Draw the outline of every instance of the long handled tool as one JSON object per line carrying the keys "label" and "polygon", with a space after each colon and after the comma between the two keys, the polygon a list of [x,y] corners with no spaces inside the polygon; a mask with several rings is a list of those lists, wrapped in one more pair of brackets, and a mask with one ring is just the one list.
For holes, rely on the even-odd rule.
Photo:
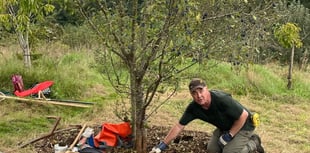
{"label": "long handled tool", "polygon": [[86,128],[87,124],[85,123],[81,129],[79,133],[76,137],[75,139],[68,149],[65,153],[75,153],[73,152],[72,151],[72,150],[77,142],[78,142],[82,134]]}

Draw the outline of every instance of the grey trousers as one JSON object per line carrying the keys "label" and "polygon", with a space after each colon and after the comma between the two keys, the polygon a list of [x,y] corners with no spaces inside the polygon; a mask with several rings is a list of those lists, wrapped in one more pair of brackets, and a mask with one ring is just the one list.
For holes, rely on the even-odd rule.
{"label": "grey trousers", "polygon": [[218,143],[219,139],[219,138],[222,134],[222,133],[219,129],[215,129],[211,138],[211,139],[208,144],[207,148],[207,152],[210,153],[251,153],[255,151],[256,150],[256,146],[254,141],[250,141],[250,137],[252,136],[253,132],[254,131],[246,131],[242,130],[237,133],[234,137],[232,141],[231,141],[223,148],[222,149]]}

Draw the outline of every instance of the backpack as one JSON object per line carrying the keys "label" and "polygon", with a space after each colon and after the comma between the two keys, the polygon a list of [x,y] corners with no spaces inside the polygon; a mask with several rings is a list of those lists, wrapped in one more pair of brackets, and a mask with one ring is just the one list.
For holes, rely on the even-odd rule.
{"label": "backpack", "polygon": [[11,75],[13,76],[11,77],[14,88],[14,92],[17,91],[21,92],[24,91],[24,87],[23,80],[21,75],[19,75],[13,74],[15,75]]}

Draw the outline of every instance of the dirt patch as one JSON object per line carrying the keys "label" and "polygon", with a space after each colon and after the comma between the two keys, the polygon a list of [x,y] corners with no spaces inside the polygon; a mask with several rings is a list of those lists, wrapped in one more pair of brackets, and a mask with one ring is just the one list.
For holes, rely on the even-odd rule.
{"label": "dirt patch", "polygon": [[[204,132],[192,131],[186,130],[181,133],[181,135],[176,138],[169,146],[169,149],[165,152],[170,153],[190,153],[188,152],[206,153],[206,146],[209,139],[210,135]],[[33,144],[37,153],[54,153],[54,144],[65,144],[69,146],[74,140],[76,136],[79,132],[79,129],[71,129],[73,130],[68,130],[61,132],[56,133],[52,136],[45,139],[39,141]],[[153,126],[147,129],[148,133],[147,136],[148,146],[148,150],[150,150],[162,140],[170,129],[170,127]],[[125,148],[111,148],[105,152],[116,153],[130,153],[135,152],[131,149]],[[98,128],[94,131],[99,130]]]}

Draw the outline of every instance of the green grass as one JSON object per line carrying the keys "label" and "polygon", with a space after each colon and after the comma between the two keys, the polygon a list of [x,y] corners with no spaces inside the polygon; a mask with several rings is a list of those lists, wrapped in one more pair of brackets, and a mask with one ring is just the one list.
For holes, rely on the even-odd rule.
{"label": "green grass", "polygon": [[[114,114],[115,103],[119,97],[114,91],[110,85],[107,78],[98,72],[91,49],[71,49],[64,45],[56,43],[50,46],[42,46],[44,56],[40,56],[39,59],[33,60],[33,69],[24,69],[22,60],[18,59],[15,53],[18,52],[18,47],[5,48],[1,50],[2,54],[0,56],[5,56],[4,60],[0,60],[0,90],[10,92],[14,89],[11,82],[11,75],[17,73],[22,75],[25,83],[25,88],[30,88],[32,84],[46,80],[52,80],[56,83],[52,86],[53,98],[73,100],[90,101],[95,103],[94,107],[90,108],[77,108],[52,105],[43,105],[19,101],[5,100],[0,102],[0,136],[2,139],[0,142],[0,151],[16,147],[20,142],[24,142],[50,131],[55,121],[51,119],[47,119],[47,116],[60,116],[62,117],[59,127],[64,127],[70,124],[81,124],[85,122],[92,124],[100,124],[104,121],[108,121],[115,122],[119,121]],[[286,89],[287,79],[287,67],[282,67],[275,64],[261,65],[249,65],[247,68],[243,66],[239,67],[233,67],[227,63],[209,60],[205,65],[196,65],[181,74],[181,87],[176,95],[152,115],[149,120],[149,124],[162,124],[161,119],[168,126],[174,124],[179,118],[187,104],[192,99],[188,93],[187,83],[191,77],[200,77],[206,79],[210,89],[219,89],[229,92],[244,105],[261,115],[261,124],[257,130],[261,136],[267,152],[281,153],[290,152],[298,153],[305,152],[310,152],[309,131],[310,125],[310,121],[308,113],[310,110],[308,103],[310,99],[310,76],[309,72],[304,72],[294,68],[293,79],[293,89],[290,90]],[[201,121],[196,121],[186,129],[191,129],[211,132],[213,127]]]}

